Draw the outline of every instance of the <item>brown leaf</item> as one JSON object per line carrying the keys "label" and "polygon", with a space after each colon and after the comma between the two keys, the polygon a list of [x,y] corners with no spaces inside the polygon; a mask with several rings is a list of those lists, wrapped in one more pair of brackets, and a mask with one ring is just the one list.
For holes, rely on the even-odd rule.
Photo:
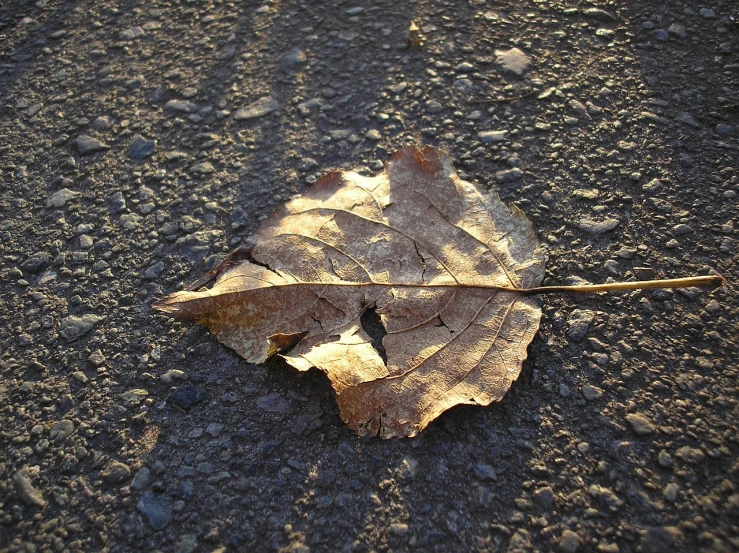
{"label": "brown leaf", "polygon": [[198,286],[216,278],[211,289],[177,292],[154,303],[155,309],[208,326],[218,339],[252,363],[261,363],[278,351],[291,366],[304,371],[316,366],[327,374],[335,390],[343,421],[360,433],[388,437],[416,435],[445,410],[459,404],[487,405],[502,398],[518,377],[529,344],[538,330],[541,312],[531,293],[609,290],[722,284],[722,277],[700,277],[667,281],[634,282],[568,287],[538,287],[544,275],[545,255],[526,216],[514,206],[506,207],[494,192],[488,194],[458,177],[448,156],[435,149],[409,147],[397,153],[380,176],[364,177],[352,172],[332,173],[321,179],[304,195],[285,204],[260,225],[244,247],[236,251],[217,268],[197,281]]}
{"label": "brown leaf", "polygon": [[[243,262],[228,261],[210,290],[177,292],[155,303],[154,308],[208,326],[218,339],[251,362],[259,363],[284,348],[299,343],[282,357],[299,371],[317,367],[327,374],[337,394],[342,418],[356,431],[386,437],[415,435],[446,409],[461,403],[485,405],[502,398],[519,374],[529,344],[538,328],[541,313],[535,299],[507,290],[537,286],[543,278],[545,256],[526,217],[513,206],[510,211],[495,194],[488,194],[458,177],[448,156],[430,147],[421,151],[411,146],[396,154],[383,174],[367,178],[354,173],[332,173],[317,182],[305,195],[289,202],[267,219],[253,234]],[[375,348],[360,319],[367,308],[376,309],[386,333],[382,341],[388,362]]]}
{"label": "brown leaf", "polygon": [[415,47],[419,47],[423,45],[423,41],[421,36],[420,29],[414,21],[410,21],[409,25],[408,36],[408,41],[410,46]]}

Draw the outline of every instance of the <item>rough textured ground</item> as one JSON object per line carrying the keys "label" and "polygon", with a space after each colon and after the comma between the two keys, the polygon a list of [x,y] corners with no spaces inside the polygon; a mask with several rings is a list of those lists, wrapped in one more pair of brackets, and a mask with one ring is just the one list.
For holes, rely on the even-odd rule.
{"label": "rough textured ground", "polygon": [[[739,550],[737,299],[739,156],[739,32],[735,2],[483,1],[168,1],[9,0],[0,7],[0,264],[0,551],[10,551],[564,551],[630,552],[729,551]],[[730,281],[725,289],[545,298],[543,325],[519,381],[500,405],[453,409],[414,440],[359,440],[340,421],[329,384],[318,374],[299,375],[280,363],[249,367],[204,331],[152,313],[150,303],[212,267],[277,205],[307,187],[324,171],[342,167],[377,173],[392,152],[409,143],[436,144],[451,153],[464,177],[493,188],[523,209],[552,253],[546,281],[632,279],[636,273],[672,277],[720,272]],[[420,26],[423,45],[407,48],[411,20]]]}

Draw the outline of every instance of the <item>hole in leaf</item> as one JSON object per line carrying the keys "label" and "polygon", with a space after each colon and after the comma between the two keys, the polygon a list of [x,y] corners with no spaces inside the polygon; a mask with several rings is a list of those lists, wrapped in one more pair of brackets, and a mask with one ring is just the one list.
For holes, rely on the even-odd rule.
{"label": "hole in leaf", "polygon": [[363,330],[368,334],[371,339],[371,344],[387,366],[387,355],[384,347],[382,341],[387,332],[377,311],[376,307],[370,307],[365,310],[360,319],[360,323]]}

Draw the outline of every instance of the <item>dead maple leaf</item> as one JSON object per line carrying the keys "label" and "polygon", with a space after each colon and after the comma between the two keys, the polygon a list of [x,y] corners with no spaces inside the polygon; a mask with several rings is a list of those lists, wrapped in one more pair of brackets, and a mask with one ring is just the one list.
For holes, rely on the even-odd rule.
{"label": "dead maple leaf", "polygon": [[[244,246],[186,291],[177,292],[154,303],[154,309],[208,326],[220,341],[251,362],[260,363],[277,353],[299,371],[317,367],[326,373],[335,389],[342,419],[358,433],[387,437],[415,436],[444,411],[458,404],[487,405],[502,398],[518,377],[530,343],[538,329],[542,310],[530,295],[550,291],[585,291],[721,284],[721,277],[570,287],[538,287],[543,278],[546,257],[526,216],[514,206],[506,207],[495,193],[486,193],[458,177],[448,156],[435,149],[409,147],[397,153],[380,176],[366,177],[350,172],[327,174],[302,196],[287,203],[264,221]],[[211,289],[192,290],[215,278]],[[370,336],[373,326],[381,335]]]}

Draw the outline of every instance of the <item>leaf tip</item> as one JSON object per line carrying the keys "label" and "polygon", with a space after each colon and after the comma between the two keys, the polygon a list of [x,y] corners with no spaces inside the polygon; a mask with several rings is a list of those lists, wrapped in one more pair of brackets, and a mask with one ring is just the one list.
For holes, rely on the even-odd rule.
{"label": "leaf tip", "polygon": [[155,310],[165,312],[169,312],[171,308],[169,301],[171,296],[167,296],[157,300],[152,303],[151,307]]}
{"label": "leaf tip", "polygon": [[191,293],[184,291],[183,291],[170,294],[153,302],[151,306],[153,309],[182,319],[191,320],[197,318],[185,304],[186,298],[182,297],[191,294]]}

